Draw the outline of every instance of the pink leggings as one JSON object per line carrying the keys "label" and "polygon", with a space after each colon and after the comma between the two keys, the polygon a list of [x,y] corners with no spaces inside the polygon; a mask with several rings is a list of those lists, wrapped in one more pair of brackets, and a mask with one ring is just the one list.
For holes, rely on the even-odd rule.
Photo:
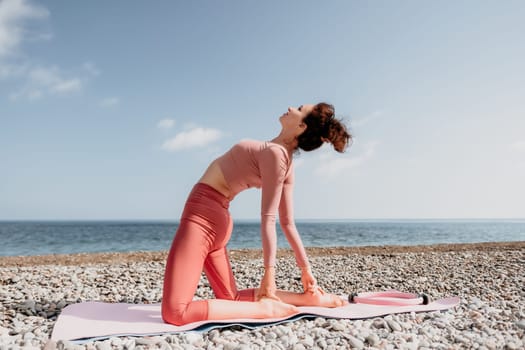
{"label": "pink leggings", "polygon": [[255,289],[249,289],[238,291],[236,285],[226,249],[226,245],[230,239],[233,225],[228,209],[230,200],[210,186],[199,182],[194,187],[188,198],[167,259],[164,280],[162,304],[162,316],[165,322],[178,325],[209,319],[207,300],[193,300],[203,269],[216,297],[220,299],[251,301],[255,301]]}

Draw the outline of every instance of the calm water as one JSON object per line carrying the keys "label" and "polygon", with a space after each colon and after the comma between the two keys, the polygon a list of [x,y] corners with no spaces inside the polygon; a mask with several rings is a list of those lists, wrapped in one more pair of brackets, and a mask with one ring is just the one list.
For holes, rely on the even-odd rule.
{"label": "calm water", "polygon": [[[22,221],[12,222],[2,221],[0,225],[0,256],[17,255],[31,255],[91,252],[153,251],[169,249],[178,222],[172,222],[80,221]],[[330,246],[399,245],[416,245],[425,244],[510,241],[525,240],[525,219],[510,220],[422,220],[366,221],[296,222],[305,246],[325,247]],[[236,222],[228,248],[261,248],[259,224],[255,222]],[[278,246],[287,248],[287,244],[280,230],[278,230]]]}

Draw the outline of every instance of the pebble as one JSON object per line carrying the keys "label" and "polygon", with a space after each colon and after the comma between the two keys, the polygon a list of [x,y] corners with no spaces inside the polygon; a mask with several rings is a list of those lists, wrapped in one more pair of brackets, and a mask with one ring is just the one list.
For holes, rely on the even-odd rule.
{"label": "pebble", "polygon": [[105,342],[100,342],[95,345],[96,349],[99,350],[112,350],[111,345],[109,341],[103,341]]}
{"label": "pebble", "polygon": [[372,323],[373,327],[377,328],[378,329],[385,328],[386,326],[385,320],[384,320],[380,318],[375,318]]}
{"label": "pebble", "polygon": [[389,327],[394,331],[401,331],[402,328],[401,327],[395,320],[389,319],[386,321]]}
{"label": "pebble", "polygon": [[246,344],[241,344],[241,345],[236,347],[235,350],[250,350],[253,348],[250,345]]}
{"label": "pebble", "polygon": [[345,325],[341,322],[334,322],[336,323],[332,324],[332,329],[336,331],[344,331],[345,329]]}
{"label": "pebble", "polygon": [[203,339],[202,340],[202,335],[196,332],[187,332],[184,337],[187,343],[192,345],[196,345],[201,343]]}
{"label": "pebble", "polygon": [[156,345],[157,343],[154,339],[143,337],[135,339],[135,344],[138,345],[143,345],[148,347],[152,347]]}
{"label": "pebble", "polygon": [[373,333],[371,334],[370,334],[365,338],[368,343],[373,347],[379,344],[380,340],[379,336],[377,334]]}
{"label": "pebble", "polygon": [[277,338],[277,334],[272,332],[265,334],[265,340],[268,342],[270,342],[276,339]]}
{"label": "pebble", "polygon": [[357,338],[352,336],[348,336],[347,338],[349,342],[350,346],[351,346],[354,348],[360,349],[364,348],[364,344],[363,341],[362,341]]}
{"label": "pebble", "polygon": [[327,342],[323,339],[319,339],[317,342],[317,347],[321,348],[322,349],[326,349],[328,347]]}
{"label": "pebble", "polygon": [[[87,300],[117,301],[135,303],[160,302],[164,262],[143,261],[128,263],[97,264],[77,266],[48,265],[28,267],[0,267],[0,349],[37,348],[41,349],[94,350],[124,349],[128,350],[156,348],[165,349],[208,349],[245,350],[255,347],[262,349],[323,349],[368,348],[385,350],[392,349],[446,349],[453,348],[500,349],[523,349],[523,331],[525,327],[525,317],[522,301],[524,297],[522,271],[525,254],[522,250],[408,253],[391,255],[360,255],[313,257],[311,261],[317,281],[324,289],[342,294],[357,290],[365,291],[392,288],[413,292],[426,292],[432,300],[456,294],[461,297],[463,303],[455,309],[442,312],[409,313],[362,320],[337,320],[320,317],[300,320],[276,326],[248,330],[237,327],[200,333],[193,332],[149,337],[116,337],[80,345],[66,341],[48,341],[57,315],[66,305]],[[239,258],[232,261],[239,288],[253,287],[260,281],[260,261]],[[278,287],[297,291],[301,287],[297,281],[282,276],[296,276],[295,263],[292,257],[280,259]],[[214,296],[206,279],[202,276],[197,293],[197,298],[208,298]],[[455,268],[452,274],[450,268],[453,264]]]}
{"label": "pebble", "polygon": [[229,343],[224,344],[223,349],[226,350],[235,350],[237,348],[237,344],[232,342],[227,342]]}
{"label": "pebble", "polygon": [[312,348],[314,344],[314,339],[310,336],[306,335],[304,339],[299,343],[303,344],[306,348]]}
{"label": "pebble", "polygon": [[126,350],[134,350],[136,346],[136,343],[134,339],[126,339],[122,341],[122,348]]}

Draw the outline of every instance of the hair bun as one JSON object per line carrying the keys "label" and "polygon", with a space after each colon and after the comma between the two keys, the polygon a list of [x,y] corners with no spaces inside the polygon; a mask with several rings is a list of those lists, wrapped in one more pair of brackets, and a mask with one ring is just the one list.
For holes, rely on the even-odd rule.
{"label": "hair bun", "polygon": [[298,137],[298,148],[306,151],[310,151],[319,147],[325,142],[330,142],[336,151],[343,153],[351,137],[342,121],[335,117],[335,110],[332,104],[321,102],[316,105],[312,111],[302,120],[307,126],[306,130],[300,135]]}
{"label": "hair bun", "polygon": [[333,116],[326,121],[327,127],[327,133],[326,137],[332,144],[335,150],[339,152],[344,152],[344,151],[348,145],[351,136],[348,132],[345,125],[338,119]]}

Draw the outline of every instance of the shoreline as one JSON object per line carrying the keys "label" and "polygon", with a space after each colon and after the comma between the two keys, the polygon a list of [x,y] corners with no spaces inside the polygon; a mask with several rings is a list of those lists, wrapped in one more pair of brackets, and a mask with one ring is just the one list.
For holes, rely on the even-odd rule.
{"label": "shoreline", "polygon": [[[405,253],[451,252],[504,250],[525,250],[525,241],[513,241],[511,242],[452,243],[446,243],[430,245],[400,245],[366,246],[322,247],[305,247],[309,257],[317,257],[341,255],[383,255]],[[144,262],[159,262],[165,261],[169,251],[134,251],[130,252],[112,252],[90,253],[57,254],[22,256],[0,256],[0,267],[7,267],[16,266],[20,267],[29,266],[58,265],[66,266],[75,265]],[[258,259],[262,257],[262,250],[256,248],[230,249],[229,251],[231,260],[242,259]],[[277,258],[289,257],[293,256],[293,252],[289,249],[280,248],[277,253]]]}

